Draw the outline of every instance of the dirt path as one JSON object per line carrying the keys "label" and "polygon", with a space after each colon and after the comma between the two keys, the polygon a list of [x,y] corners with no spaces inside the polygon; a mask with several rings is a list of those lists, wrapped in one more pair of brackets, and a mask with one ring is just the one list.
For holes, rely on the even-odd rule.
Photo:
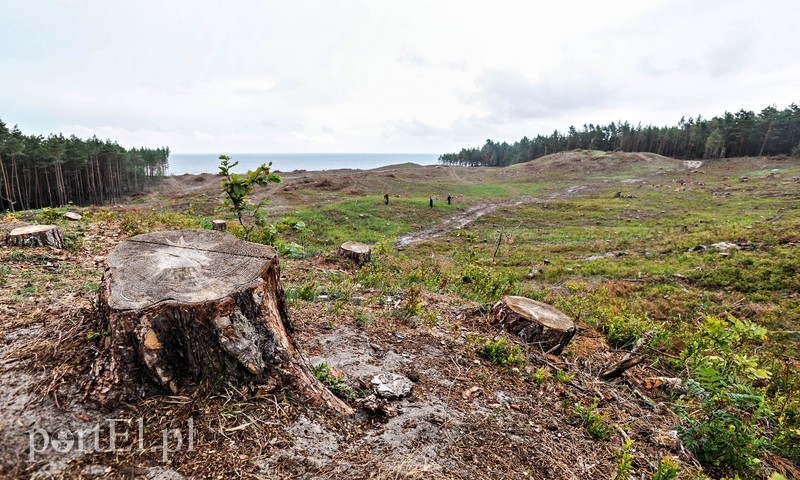
{"label": "dirt path", "polygon": [[403,235],[397,237],[395,244],[400,247],[423,242],[446,234],[454,229],[462,227],[500,208],[540,202],[544,200],[550,200],[569,197],[586,188],[588,185],[576,185],[554,193],[544,198],[536,197],[524,197],[514,200],[479,204],[457,213],[445,219],[441,222],[425,229]]}

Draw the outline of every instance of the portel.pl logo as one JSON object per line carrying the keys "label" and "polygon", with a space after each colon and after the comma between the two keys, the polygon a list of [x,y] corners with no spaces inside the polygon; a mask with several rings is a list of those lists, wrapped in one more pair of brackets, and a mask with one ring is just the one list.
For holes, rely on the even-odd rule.
{"label": "portel.pl logo", "polygon": [[[63,428],[52,432],[43,429],[35,428],[28,431],[29,441],[29,462],[36,462],[36,456],[51,451],[64,454],[78,452],[122,452],[131,451],[134,447],[133,439],[140,452],[145,450],[145,426],[143,418],[133,419],[120,419],[114,418],[98,424],[91,428],[79,430],[71,430]],[[186,428],[168,428],[162,430],[161,445],[149,446],[150,450],[161,448],[162,452],[162,461],[167,462],[170,454],[180,451],[194,451],[194,431],[193,418],[189,418],[186,422]]]}

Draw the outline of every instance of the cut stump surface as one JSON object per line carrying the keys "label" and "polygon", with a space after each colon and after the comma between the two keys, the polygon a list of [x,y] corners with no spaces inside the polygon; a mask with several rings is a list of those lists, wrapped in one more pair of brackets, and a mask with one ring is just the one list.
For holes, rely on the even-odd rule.
{"label": "cut stump surface", "polygon": [[23,227],[16,228],[11,231],[6,241],[9,245],[20,246],[51,246],[59,249],[64,248],[64,243],[61,231],[56,225],[32,225]]}
{"label": "cut stump surface", "polygon": [[571,340],[577,331],[575,324],[566,314],[545,303],[518,296],[506,296],[491,308],[494,315],[494,322],[502,325],[506,330],[519,336],[529,343],[539,343],[543,350],[558,355]]}
{"label": "cut stump surface", "polygon": [[349,241],[342,244],[338,250],[338,254],[343,257],[351,259],[360,264],[368,262],[371,256],[371,250],[369,245],[362,243]]}
{"label": "cut stump surface", "polygon": [[227,229],[227,222],[224,220],[218,219],[212,221],[212,229],[216,231],[226,231]]}
{"label": "cut stump surface", "polygon": [[96,331],[108,332],[101,345],[85,390],[87,395],[105,407],[118,402],[195,387],[200,381],[260,384],[281,383],[312,405],[331,408],[345,415],[353,414],[351,408],[337,398],[314,377],[290,337],[292,329],[285,307],[277,254],[272,247],[246,242],[226,233],[203,230],[182,230],[138,235],[120,243],[107,259],[99,294],[100,323]]}

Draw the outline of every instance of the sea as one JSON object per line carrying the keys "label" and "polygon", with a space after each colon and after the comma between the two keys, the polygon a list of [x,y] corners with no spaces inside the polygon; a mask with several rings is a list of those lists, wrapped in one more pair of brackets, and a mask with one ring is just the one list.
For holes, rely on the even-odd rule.
{"label": "sea", "polygon": [[[232,160],[240,162],[232,171],[242,173],[256,168],[263,163],[272,162],[272,171],[289,172],[296,170],[318,171],[349,168],[366,170],[391,165],[406,163],[413,163],[421,165],[433,165],[437,163],[439,154],[423,153],[394,153],[390,154],[374,153],[244,153],[240,154],[229,154]],[[212,173],[218,173],[219,161],[219,154],[211,153],[171,153],[169,157],[169,175]]]}

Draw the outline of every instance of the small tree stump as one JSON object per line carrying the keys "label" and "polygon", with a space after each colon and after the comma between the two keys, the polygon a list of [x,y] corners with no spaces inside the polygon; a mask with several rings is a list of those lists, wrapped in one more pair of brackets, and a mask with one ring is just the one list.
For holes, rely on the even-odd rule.
{"label": "small tree stump", "polygon": [[66,212],[62,215],[69,220],[74,221],[78,221],[82,219],[82,215],[79,214],[75,212]]}
{"label": "small tree stump", "polygon": [[279,383],[290,388],[307,403],[333,409],[345,415],[352,415],[352,409],[332,394],[312,373],[291,339],[292,326],[286,311],[277,255],[272,247],[242,241],[231,235],[207,230],[181,230],[138,235],[120,243],[106,260],[99,295],[100,320],[96,330],[106,334],[92,368],[90,378],[84,387],[86,395],[106,407],[128,400],[195,387],[200,381],[260,384]]}
{"label": "small tree stump", "polygon": [[338,255],[355,261],[356,263],[361,264],[368,262],[371,257],[371,250],[368,244],[349,241],[341,245],[338,250]]}
{"label": "small tree stump", "polygon": [[227,222],[224,220],[217,219],[212,221],[212,230],[217,231],[226,231],[227,227]]}
{"label": "small tree stump", "polygon": [[493,306],[494,323],[499,323],[508,331],[518,335],[528,343],[537,343],[548,353],[559,354],[571,340],[577,331],[575,324],[567,315],[547,304],[522,297],[514,296],[506,296]]}
{"label": "small tree stump", "polygon": [[64,244],[62,234],[59,228],[53,225],[32,225],[13,229],[6,240],[9,245],[20,246],[51,246],[59,249],[64,248]]}

